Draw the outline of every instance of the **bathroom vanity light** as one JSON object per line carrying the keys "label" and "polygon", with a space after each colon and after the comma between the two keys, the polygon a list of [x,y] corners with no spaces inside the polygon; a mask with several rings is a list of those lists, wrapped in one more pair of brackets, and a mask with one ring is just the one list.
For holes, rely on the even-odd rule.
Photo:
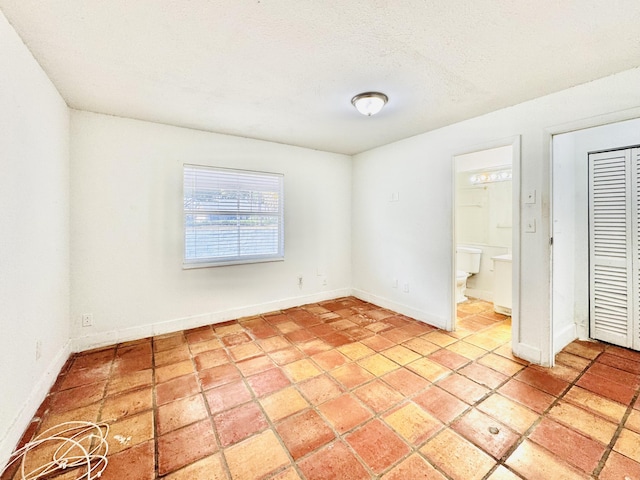
{"label": "bathroom vanity light", "polygon": [[377,92],[366,92],[357,95],[352,98],[351,102],[360,113],[367,116],[371,116],[378,113],[388,101],[388,97],[384,94]]}
{"label": "bathroom vanity light", "polygon": [[469,181],[473,184],[480,184],[498,182],[510,180],[512,179],[512,173],[510,169],[503,170],[498,170],[490,172],[476,173],[472,174],[469,178]]}

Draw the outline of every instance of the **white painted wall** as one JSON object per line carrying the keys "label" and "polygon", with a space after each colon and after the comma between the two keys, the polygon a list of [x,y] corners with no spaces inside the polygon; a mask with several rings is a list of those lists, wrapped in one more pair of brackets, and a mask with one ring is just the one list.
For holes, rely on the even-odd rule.
{"label": "white painted wall", "polygon": [[[73,336],[79,349],[215,322],[349,294],[351,283],[351,158],[347,156],[259,141],[83,112],[71,111],[71,262]],[[183,270],[182,166],[188,163],[283,173],[285,177],[285,262],[279,262]],[[80,320],[83,313],[93,313],[93,327],[80,327]],[[304,275],[302,289],[297,284],[297,275]]]}
{"label": "white painted wall", "polygon": [[637,119],[590,128],[553,136],[553,236],[554,240],[553,253],[553,311],[554,352],[558,352],[575,338],[589,339],[589,248],[588,235],[589,231],[588,218],[588,153],[603,150],[621,148],[640,144],[640,119]]}
{"label": "white painted wall", "polygon": [[[0,282],[0,470],[3,466],[69,354],[69,280],[68,149],[69,115],[65,103],[3,15],[0,13]],[[42,344],[36,360],[36,344],[39,340]]]}
{"label": "white painted wall", "polygon": [[[353,286],[358,295],[442,327],[450,326],[453,315],[453,234],[452,219],[453,156],[495,146],[505,139],[521,137],[521,166],[515,170],[514,189],[519,177],[522,198],[535,189],[536,204],[519,204],[521,240],[513,246],[515,294],[520,290],[519,303],[514,303],[514,348],[516,353],[534,362],[550,364],[552,360],[550,313],[550,151],[551,133],[566,131],[563,126],[581,119],[593,118],[617,112],[614,116],[637,115],[637,111],[626,111],[640,106],[640,68],[622,73],[385,146],[355,156],[353,167]],[[393,277],[411,285],[408,293],[392,286]],[[522,225],[531,220],[536,220],[536,233],[523,233]],[[398,193],[399,202],[389,202],[390,192]]]}

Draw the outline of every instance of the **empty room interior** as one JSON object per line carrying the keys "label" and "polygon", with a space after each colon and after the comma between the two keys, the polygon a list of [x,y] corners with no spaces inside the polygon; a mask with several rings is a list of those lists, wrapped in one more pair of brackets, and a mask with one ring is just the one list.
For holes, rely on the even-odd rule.
{"label": "empty room interior", "polygon": [[640,479],[640,3],[634,0],[437,2],[379,0],[332,2],[205,0],[180,1],[0,0],[0,464],[1,480],[46,479],[385,480]]}

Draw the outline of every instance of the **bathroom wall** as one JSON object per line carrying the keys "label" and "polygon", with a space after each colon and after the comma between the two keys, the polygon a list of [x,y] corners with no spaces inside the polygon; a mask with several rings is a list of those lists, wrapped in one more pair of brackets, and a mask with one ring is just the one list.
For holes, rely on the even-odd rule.
{"label": "bathroom wall", "polygon": [[[511,172],[511,164],[486,168],[474,168],[456,173],[456,241],[458,245],[469,245],[482,249],[480,272],[468,278],[467,283],[466,296],[485,300],[490,302],[493,300],[494,276],[492,257],[511,252],[512,238],[512,217],[513,213],[512,180],[493,181],[485,183],[474,183],[471,178],[494,173]],[[511,154],[510,147],[507,153]]]}

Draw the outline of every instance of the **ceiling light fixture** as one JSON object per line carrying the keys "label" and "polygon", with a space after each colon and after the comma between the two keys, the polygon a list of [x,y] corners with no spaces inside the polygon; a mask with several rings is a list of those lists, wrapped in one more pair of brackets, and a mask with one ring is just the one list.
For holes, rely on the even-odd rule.
{"label": "ceiling light fixture", "polygon": [[357,95],[352,98],[351,102],[360,113],[367,116],[371,116],[377,114],[387,102],[388,98],[385,94],[377,92],[366,92]]}

